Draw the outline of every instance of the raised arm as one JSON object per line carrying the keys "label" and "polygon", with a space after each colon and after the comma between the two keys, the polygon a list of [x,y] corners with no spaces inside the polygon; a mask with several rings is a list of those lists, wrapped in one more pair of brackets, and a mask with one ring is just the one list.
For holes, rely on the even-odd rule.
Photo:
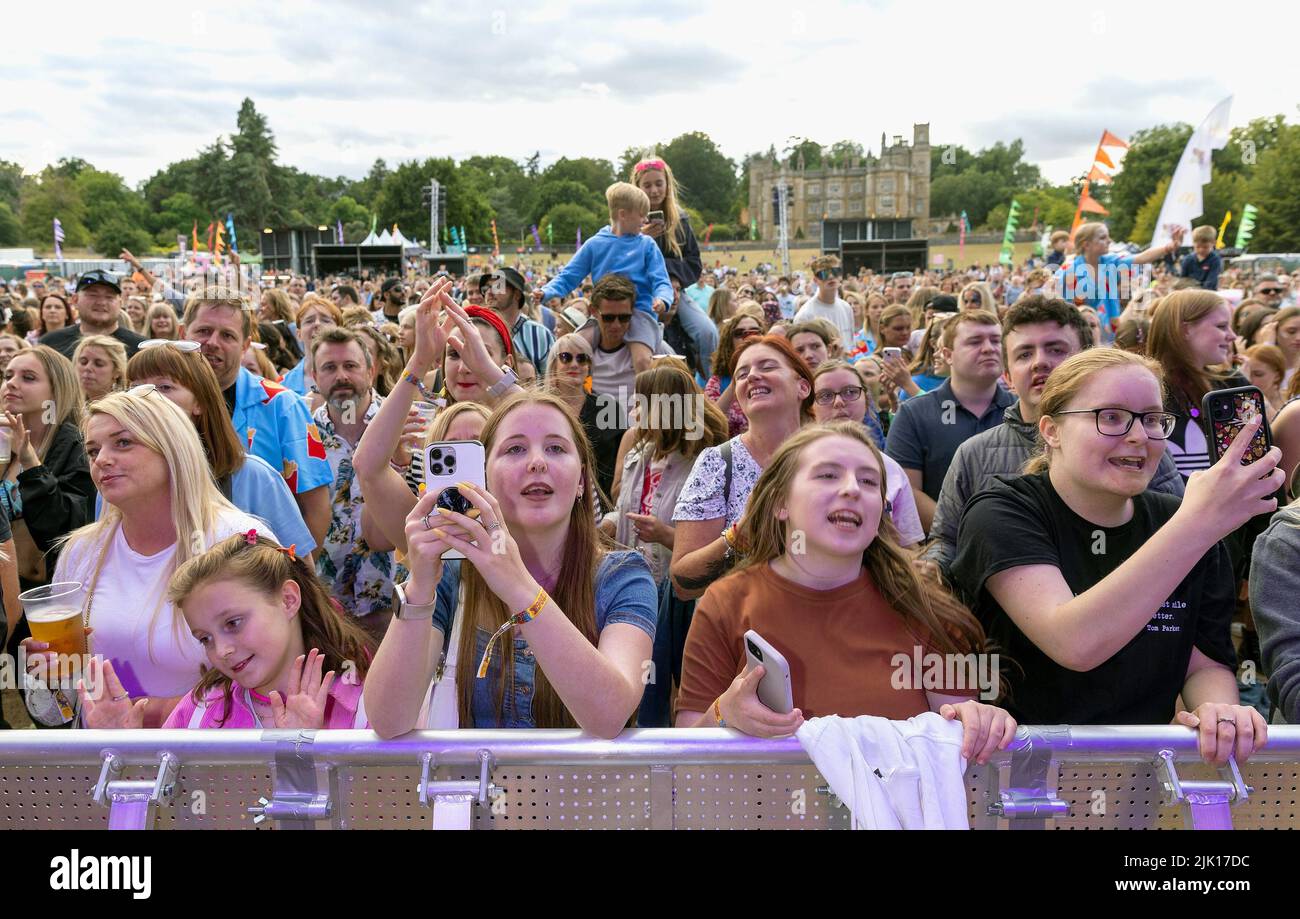
{"label": "raised arm", "polygon": [[1250,466],[1239,465],[1250,435],[1258,428],[1258,418],[1245,425],[1231,447],[1214,467],[1191,476],[1181,508],[1141,548],[1104,579],[1075,597],[1058,568],[1050,565],[1015,566],[990,576],[985,583],[986,589],[1021,630],[1043,652],[1063,667],[1083,673],[1107,661],[1135,637],[1188,573],[1217,542],[1257,514],[1274,511],[1277,502],[1271,497],[1281,485],[1282,473],[1276,468],[1280,452],[1275,448]]}

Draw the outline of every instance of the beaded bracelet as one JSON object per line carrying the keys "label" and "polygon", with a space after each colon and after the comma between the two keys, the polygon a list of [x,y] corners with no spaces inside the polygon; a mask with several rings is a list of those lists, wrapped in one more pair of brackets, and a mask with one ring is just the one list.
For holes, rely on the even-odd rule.
{"label": "beaded bracelet", "polygon": [[720,711],[720,696],[713,702],[713,708],[715,720],[718,727],[727,727],[726,723]]}
{"label": "beaded bracelet", "polygon": [[477,670],[477,678],[481,679],[486,676],[492,652],[496,642],[504,635],[516,626],[535,620],[545,606],[549,599],[547,592],[542,587],[532,603],[524,610],[514,614],[489,638]]}

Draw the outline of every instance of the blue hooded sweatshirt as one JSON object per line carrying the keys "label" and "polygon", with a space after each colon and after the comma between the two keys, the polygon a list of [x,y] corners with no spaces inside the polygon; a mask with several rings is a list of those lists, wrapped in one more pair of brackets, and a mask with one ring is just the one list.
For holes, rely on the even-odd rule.
{"label": "blue hooded sweatshirt", "polygon": [[556,278],[543,287],[543,298],[563,297],[579,286],[589,274],[594,284],[608,274],[624,275],[635,285],[637,293],[635,308],[653,314],[652,301],[657,298],[670,305],[675,298],[663,258],[653,237],[642,234],[618,237],[607,225],[584,244]]}

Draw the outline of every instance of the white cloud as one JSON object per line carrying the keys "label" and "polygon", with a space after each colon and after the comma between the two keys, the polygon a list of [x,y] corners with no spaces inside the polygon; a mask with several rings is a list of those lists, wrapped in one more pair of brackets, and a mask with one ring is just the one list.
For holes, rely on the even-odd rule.
{"label": "white cloud", "polygon": [[[1060,182],[1084,170],[1103,129],[1124,136],[1155,123],[1198,122],[1221,97],[1235,93],[1233,123],[1295,109],[1296,66],[1282,47],[1265,46],[1244,61],[1206,31],[1206,22],[1224,22],[1222,7],[1200,0],[1176,8],[1100,2],[1086,8],[1016,0],[991,10],[964,3],[804,2],[701,3],[696,0],[565,0],[531,4],[494,0],[483,7],[434,2],[415,5],[344,0],[295,0],[274,4],[235,0],[194,12],[157,0],[133,3],[126,15],[85,0],[59,4],[60,21],[76,24],[76,39],[48,40],[48,9],[26,5],[5,11],[10,42],[0,69],[0,122],[6,129],[3,155],[33,171],[62,156],[79,156],[135,182],[231,132],[241,98],[252,97],[276,134],[282,161],[308,171],[361,177],[373,161],[491,153],[618,157],[623,150],[700,129],[735,159],[798,135],[828,143],[848,137],[877,150],[881,133],[910,137],[913,122],[930,122],[932,141],[975,148],[1019,137],[1050,179]],[[1273,5],[1240,2],[1226,24],[1276,22]]]}

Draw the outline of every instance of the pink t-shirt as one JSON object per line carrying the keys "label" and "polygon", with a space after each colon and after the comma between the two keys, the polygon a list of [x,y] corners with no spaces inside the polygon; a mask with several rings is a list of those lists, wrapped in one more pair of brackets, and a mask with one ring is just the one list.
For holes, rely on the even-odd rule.
{"label": "pink t-shirt", "polygon": [[[251,705],[251,697],[248,691],[236,685],[232,696],[230,716],[222,722],[221,717],[225,710],[224,690],[219,688],[211,689],[201,705],[195,703],[192,694],[186,693],[164,723],[163,728],[196,728],[207,729],[218,728],[241,729],[274,728],[269,724],[261,724]],[[325,710],[324,729],[363,729],[369,726],[364,710],[361,682],[349,683],[337,678],[330,691]]]}

